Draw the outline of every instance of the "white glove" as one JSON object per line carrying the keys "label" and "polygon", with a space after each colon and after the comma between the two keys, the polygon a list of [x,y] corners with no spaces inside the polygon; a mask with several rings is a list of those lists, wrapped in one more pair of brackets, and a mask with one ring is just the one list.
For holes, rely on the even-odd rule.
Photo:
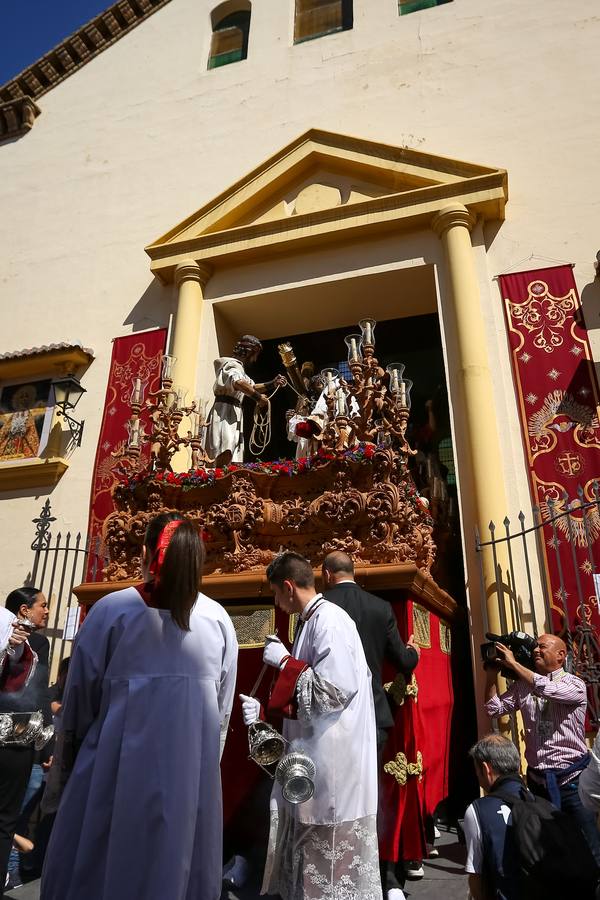
{"label": "white glove", "polygon": [[243,721],[246,726],[248,726],[258,721],[260,717],[260,710],[261,704],[257,698],[242,694],[239,695],[242,702],[242,709]]}
{"label": "white glove", "polygon": [[283,660],[289,656],[289,652],[285,646],[277,636],[273,635],[268,635],[265,642],[265,646],[263,654],[263,662],[269,665],[279,669]]}

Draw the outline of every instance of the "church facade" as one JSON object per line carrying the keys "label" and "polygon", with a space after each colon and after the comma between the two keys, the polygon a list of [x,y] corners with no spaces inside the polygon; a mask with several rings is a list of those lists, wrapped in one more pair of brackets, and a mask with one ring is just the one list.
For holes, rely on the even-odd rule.
{"label": "church facade", "polygon": [[[586,513],[572,525],[582,537],[582,578],[595,575],[594,479],[600,475],[596,368],[600,355],[600,283],[596,275],[598,196],[594,179],[597,83],[594,63],[600,28],[586,0],[488,4],[473,0],[360,0],[312,4],[294,0],[144,0],[122,0],[0,90],[2,234],[0,500],[5,526],[0,587],[4,595],[28,576],[32,522],[49,496],[57,529],[87,532],[99,437],[111,404],[105,397],[114,339],[164,328],[175,363],[174,382],[191,398],[212,401],[213,359],[230,353],[239,334],[256,334],[265,344],[288,340],[334,364],[345,354],[317,350],[317,334],[350,331],[366,316],[376,319],[388,362],[408,362],[413,386],[414,444],[421,444],[422,494],[452,500],[456,540],[445,563],[453,593],[464,593],[476,674],[482,633],[514,626],[541,631],[566,604],[567,587],[548,591],[548,543],[517,559],[509,544],[476,550],[476,531],[485,543],[490,520],[501,530],[505,516],[519,529],[519,510],[534,524],[532,506],[579,496]],[[53,398],[51,380],[72,372],[86,390],[75,412],[86,423],[79,447]],[[536,475],[535,461],[544,451],[557,475]],[[567,362],[586,363],[584,375],[562,382]],[[557,289],[547,273],[567,269],[574,280]],[[523,272],[525,292],[497,278]],[[430,415],[438,391],[446,398],[435,423]],[[580,453],[550,442],[575,437]],[[188,469],[191,460],[182,451],[175,468]],[[530,385],[532,366],[547,385]],[[428,456],[435,456],[436,474],[427,478]],[[574,379],[580,394],[566,401]],[[585,585],[585,602],[596,603]]]}

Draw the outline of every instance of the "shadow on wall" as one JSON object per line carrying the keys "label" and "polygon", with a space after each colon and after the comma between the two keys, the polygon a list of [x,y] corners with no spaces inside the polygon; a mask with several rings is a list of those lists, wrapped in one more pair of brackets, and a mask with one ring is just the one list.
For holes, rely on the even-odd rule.
{"label": "shadow on wall", "polygon": [[175,313],[173,286],[169,285],[162,285],[157,279],[153,279],[127,316],[123,322],[123,326],[132,326],[133,333],[143,331],[158,327],[167,327],[170,313]]}
{"label": "shadow on wall", "polygon": [[[597,276],[595,279],[584,287],[581,293],[581,300],[585,325],[592,344],[595,332],[596,342],[600,344],[600,276]],[[596,378],[597,384],[600,384],[600,360],[596,360],[595,364]]]}

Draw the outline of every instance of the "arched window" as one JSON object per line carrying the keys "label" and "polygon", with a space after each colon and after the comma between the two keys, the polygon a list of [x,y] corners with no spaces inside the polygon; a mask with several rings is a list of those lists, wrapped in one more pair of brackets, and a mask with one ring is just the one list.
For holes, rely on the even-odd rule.
{"label": "arched window", "polygon": [[398,0],[399,12],[400,15],[404,15],[432,7],[438,6],[453,1],[451,0]]}
{"label": "arched window", "polygon": [[208,64],[208,70],[242,60],[247,58],[251,13],[250,2],[229,2],[223,3],[213,11],[211,16],[213,31],[210,53]]}
{"label": "arched window", "polygon": [[294,43],[297,43],[339,31],[351,29],[353,25],[353,5],[352,0],[296,0],[295,15]]}

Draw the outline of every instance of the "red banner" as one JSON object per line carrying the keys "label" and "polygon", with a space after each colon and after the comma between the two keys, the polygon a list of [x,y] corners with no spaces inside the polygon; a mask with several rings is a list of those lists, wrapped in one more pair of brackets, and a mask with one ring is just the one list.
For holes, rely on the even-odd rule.
{"label": "red banner", "polygon": [[[119,462],[115,455],[123,450],[127,439],[126,424],[131,415],[130,400],[135,378],[139,378],[145,387],[145,396],[159,388],[161,359],[164,352],[166,337],[166,329],[159,329],[114,339],[103,417],[96,455],[91,490],[89,523],[88,530],[90,551],[85,580],[99,580],[102,568],[102,553],[97,557],[95,551],[101,538],[103,524],[108,515],[114,510],[112,491],[118,480],[115,470]],[[141,454],[148,456],[149,450],[147,444]],[[143,409],[140,418],[147,425]]]}
{"label": "red banner", "polygon": [[[539,507],[543,525],[543,552],[555,631],[572,630],[579,624],[590,623],[597,630],[600,623],[593,577],[595,566],[600,565],[600,514],[594,500],[593,482],[600,478],[600,454],[599,392],[589,343],[571,266],[557,267],[499,276],[507,321],[513,371],[528,465],[532,502]],[[578,507],[570,514],[561,515],[569,505]]]}

